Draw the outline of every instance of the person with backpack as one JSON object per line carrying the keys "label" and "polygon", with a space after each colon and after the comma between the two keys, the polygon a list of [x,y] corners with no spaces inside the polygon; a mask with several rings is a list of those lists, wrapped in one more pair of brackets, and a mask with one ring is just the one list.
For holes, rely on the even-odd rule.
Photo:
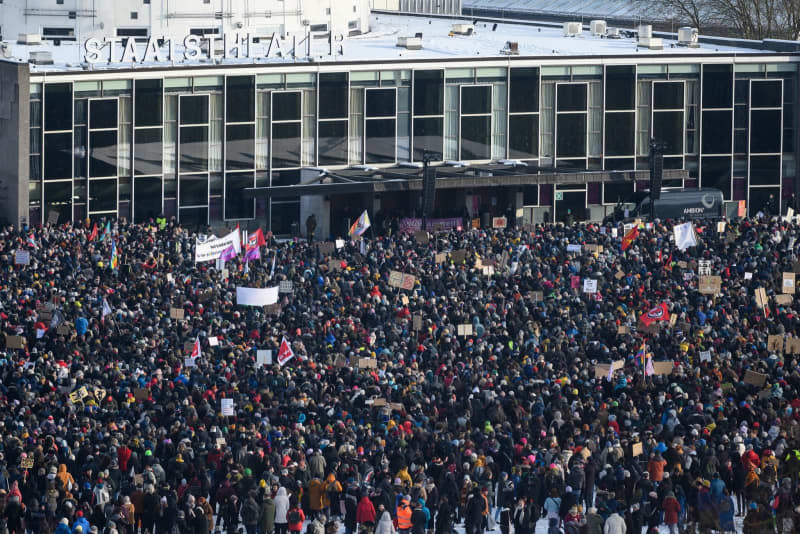
{"label": "person with backpack", "polygon": [[259,517],[259,507],[255,499],[253,492],[251,491],[241,508],[241,513],[242,523],[244,524],[247,534],[257,534]]}
{"label": "person with backpack", "polygon": [[[306,517],[302,509],[298,504],[296,498],[292,496],[292,501],[289,509],[285,516],[288,523],[288,530],[290,534],[298,534],[302,531],[304,520],[305,522]],[[276,533],[277,531],[277,520],[276,522]]]}

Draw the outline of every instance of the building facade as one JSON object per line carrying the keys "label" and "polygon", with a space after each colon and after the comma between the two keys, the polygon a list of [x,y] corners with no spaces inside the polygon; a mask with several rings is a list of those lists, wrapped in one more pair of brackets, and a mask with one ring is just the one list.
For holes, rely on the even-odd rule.
{"label": "building facade", "polygon": [[[420,54],[394,46],[395,35],[348,41],[341,50],[325,44],[310,57],[269,57],[269,52],[250,50],[256,57],[227,61],[83,65],[53,59],[53,65],[40,65],[11,58],[0,63],[0,156],[19,165],[0,165],[0,202],[10,222],[35,224],[54,220],[117,217],[143,221],[163,213],[185,224],[265,224],[277,234],[296,234],[308,214],[316,212],[322,233],[341,233],[342,222],[366,208],[374,212],[419,213],[422,195],[411,188],[376,186],[378,176],[402,183],[402,169],[417,170],[426,155],[443,169],[478,169],[468,187],[454,187],[437,198],[438,215],[510,214],[530,220],[600,219],[619,201],[629,202],[647,188],[646,180],[604,182],[583,179],[590,174],[648,170],[651,138],[665,146],[666,187],[714,187],[732,204],[742,200],[753,214],[774,199],[776,209],[785,209],[796,188],[798,54],[727,46],[639,51],[624,43],[587,39],[580,47],[602,47],[598,53],[586,54],[571,49],[552,54],[525,54],[525,34],[539,47],[567,41],[559,29],[512,25],[492,38],[491,22],[476,29],[478,40],[447,36],[448,24],[423,18],[381,15],[373,27],[421,28],[430,36]],[[330,186],[318,195],[308,183],[323,176],[342,178],[355,168],[373,182],[368,194]],[[485,166],[500,163],[531,168],[525,179],[506,186],[497,180],[505,173]],[[491,47],[519,31],[521,55],[502,55]],[[564,181],[537,181],[536,174],[553,171],[564,175]]]}

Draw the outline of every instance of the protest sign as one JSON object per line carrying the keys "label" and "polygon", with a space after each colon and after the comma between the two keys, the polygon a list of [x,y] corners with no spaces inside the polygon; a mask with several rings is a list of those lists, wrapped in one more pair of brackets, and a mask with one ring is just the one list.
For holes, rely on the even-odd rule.
{"label": "protest sign", "polygon": [[234,416],[234,403],[233,399],[229,398],[222,398],[221,401],[221,411],[223,416]]}
{"label": "protest sign", "polygon": [[134,391],[134,396],[135,400],[139,401],[143,401],[148,399],[149,397],[149,390],[145,388],[135,388]]}
{"label": "protest sign", "polygon": [[183,308],[179,308],[171,307],[170,310],[170,318],[173,319],[184,319],[184,310]]}
{"label": "protest sign", "polygon": [[785,340],[785,352],[788,354],[795,355],[800,354],[800,338],[790,337]]}
{"label": "protest sign", "polygon": [[246,306],[265,306],[277,303],[279,296],[279,286],[267,288],[236,287],[236,295],[237,305]]}
{"label": "protest sign", "polygon": [[212,237],[202,242],[196,240],[195,251],[195,263],[215,260],[219,259],[224,251],[232,246],[238,255],[241,251],[241,239],[238,231],[235,230],[222,237]]}
{"label": "protest sign", "polygon": [[495,229],[503,229],[507,227],[507,220],[505,216],[501,217],[494,217],[492,220],[492,228]]}
{"label": "protest sign", "polygon": [[779,352],[783,352],[784,348],[784,337],[780,335],[768,335],[767,349],[770,351]]}
{"label": "protest sign", "polygon": [[716,295],[721,293],[721,288],[722,280],[720,276],[709,276],[699,276],[698,291],[702,294]]}
{"label": "protest sign", "polygon": [[194,358],[190,357],[186,357],[184,360],[184,367],[186,368],[190,368],[195,367],[195,363]]}
{"label": "protest sign", "polygon": [[607,378],[609,371],[609,365],[613,366],[613,370],[616,371],[622,369],[624,366],[624,360],[616,360],[611,362],[611,364],[597,364],[594,366],[595,376],[597,378]]}
{"label": "protest sign", "polygon": [[27,456],[21,459],[20,466],[21,469],[32,469],[34,466],[34,457],[31,455],[27,455]]}
{"label": "protest sign", "polygon": [[358,368],[361,369],[377,368],[377,360],[374,358],[358,358]]}
{"label": "protest sign", "polygon": [[420,230],[415,232],[414,234],[416,242],[421,245],[428,245],[430,240],[429,235],[427,231]]}
{"label": "protest sign", "polygon": [[791,295],[783,294],[775,295],[774,298],[775,303],[780,306],[787,306],[792,304],[793,298]]}
{"label": "protest sign", "polygon": [[293,291],[293,282],[291,281],[281,281],[279,284],[279,293],[292,293]]}
{"label": "protest sign", "polygon": [[445,262],[446,260],[446,254],[444,253],[437,253],[434,258],[435,262],[435,263],[440,264]]}
{"label": "protest sign", "polygon": [[671,361],[661,361],[659,362],[653,362],[653,369],[655,375],[668,375],[672,373],[674,369],[674,363]]}
{"label": "protest sign", "polygon": [[702,362],[710,362],[711,360],[711,352],[709,351],[701,351],[699,354],[701,363]]}
{"label": "protest sign", "polygon": [[418,331],[422,330],[422,316],[417,314],[412,316],[412,327],[414,331]]}
{"label": "protest sign", "polygon": [[593,279],[583,279],[583,293],[597,293],[597,280]]}
{"label": "protest sign", "polygon": [[796,285],[796,274],[793,272],[784,272],[782,280],[782,293],[787,294],[794,294]]}
{"label": "protest sign", "polygon": [[457,335],[460,336],[472,336],[473,334],[473,325],[471,324],[460,324],[457,328]]}
{"label": "protest sign", "polygon": [[756,303],[760,309],[764,309],[768,304],[765,288],[756,288],[755,293]]}
{"label": "protest sign", "polygon": [[[332,254],[336,248],[344,248],[344,240],[339,240],[335,243],[326,241],[316,243],[316,246],[319,252],[323,256]],[[341,246],[338,245],[340,241],[341,241]]]}
{"label": "protest sign", "polygon": [[26,340],[24,337],[15,335],[5,335],[6,344],[6,348],[11,349],[23,349],[25,346]]}
{"label": "protest sign", "polygon": [[465,261],[467,255],[467,251],[463,249],[451,251],[450,255],[451,259],[455,264],[459,264]]}
{"label": "protest sign", "polygon": [[14,257],[14,261],[15,265],[30,265],[30,251],[16,251]]}
{"label": "protest sign", "polygon": [[636,443],[632,444],[632,456],[635,457],[642,455],[643,451],[643,444],[641,443]]}
{"label": "protest sign", "polygon": [[748,384],[754,385],[760,387],[766,383],[767,375],[763,374],[750,370],[746,370],[743,381]]}

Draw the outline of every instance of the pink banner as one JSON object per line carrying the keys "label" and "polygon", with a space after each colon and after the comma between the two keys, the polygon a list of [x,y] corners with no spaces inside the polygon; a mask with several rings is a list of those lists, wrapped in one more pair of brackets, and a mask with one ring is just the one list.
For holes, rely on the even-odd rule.
{"label": "pink banner", "polygon": [[[433,232],[438,231],[448,231],[462,227],[462,218],[447,218],[445,219],[428,219],[426,222],[426,230]],[[416,218],[406,218],[399,221],[399,231],[406,233],[413,233],[422,229],[422,219]]]}

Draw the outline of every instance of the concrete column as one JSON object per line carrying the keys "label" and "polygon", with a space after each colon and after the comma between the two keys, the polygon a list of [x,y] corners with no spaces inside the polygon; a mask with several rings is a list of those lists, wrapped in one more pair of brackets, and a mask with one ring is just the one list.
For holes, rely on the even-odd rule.
{"label": "concrete column", "polygon": [[30,76],[28,63],[0,60],[0,163],[0,211],[0,221],[11,223],[18,227],[28,223],[29,200],[30,106]]}

